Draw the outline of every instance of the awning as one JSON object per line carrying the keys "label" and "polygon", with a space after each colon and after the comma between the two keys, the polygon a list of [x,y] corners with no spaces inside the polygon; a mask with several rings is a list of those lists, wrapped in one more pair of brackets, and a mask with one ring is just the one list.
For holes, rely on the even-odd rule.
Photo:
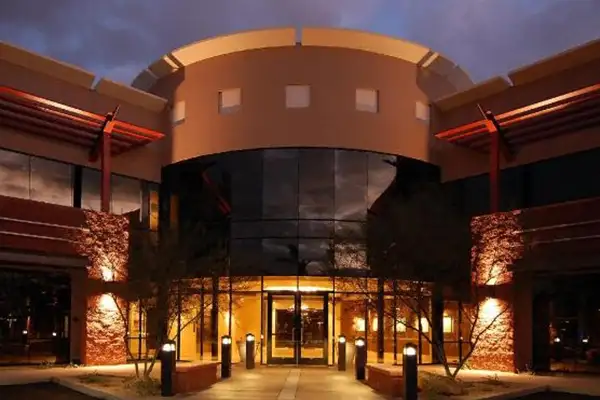
{"label": "awning", "polygon": [[[502,130],[505,143],[513,150],[525,145],[600,125],[600,84],[591,86],[497,115],[495,117]],[[488,152],[490,147],[490,137],[486,124],[486,120],[482,120],[467,124],[437,133],[435,137],[439,139],[478,151]]]}
{"label": "awning", "polygon": [[[90,149],[97,141],[106,116],[86,111],[28,93],[5,86],[0,86],[0,124],[18,130]],[[112,132],[111,151],[113,155],[121,154],[164,137],[164,133],[117,120]]]}

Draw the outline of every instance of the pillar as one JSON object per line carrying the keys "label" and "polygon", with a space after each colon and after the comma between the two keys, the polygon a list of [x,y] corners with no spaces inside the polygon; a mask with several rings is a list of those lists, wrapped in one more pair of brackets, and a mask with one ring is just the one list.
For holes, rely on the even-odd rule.
{"label": "pillar", "polygon": [[111,168],[111,137],[109,132],[103,131],[101,141],[101,190],[101,211],[108,213],[110,212],[110,196],[111,188],[110,190]]}
{"label": "pillar", "polygon": [[384,347],[385,336],[384,321],[384,282],[382,278],[378,278],[378,282],[377,305],[377,363],[383,363],[384,361],[385,348]]}
{"label": "pillar", "polygon": [[514,349],[514,357],[515,369],[518,371],[525,371],[533,369],[533,336],[534,332],[533,319],[533,282],[531,273],[520,271],[514,274],[513,287]]}
{"label": "pillar", "polygon": [[500,144],[500,136],[499,131],[495,130],[490,132],[490,213],[495,213],[499,211],[500,205]]}

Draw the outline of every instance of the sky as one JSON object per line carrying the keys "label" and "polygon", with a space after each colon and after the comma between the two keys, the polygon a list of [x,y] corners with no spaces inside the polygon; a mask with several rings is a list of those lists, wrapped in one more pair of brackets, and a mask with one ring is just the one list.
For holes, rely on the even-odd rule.
{"label": "sky", "polygon": [[483,80],[591,40],[600,38],[600,0],[102,0],[0,0],[0,40],[88,69],[97,75],[128,84],[147,65],[173,49],[201,39],[241,30],[287,26],[319,26],[353,28],[391,35],[418,42],[445,55],[463,67],[475,81]]}

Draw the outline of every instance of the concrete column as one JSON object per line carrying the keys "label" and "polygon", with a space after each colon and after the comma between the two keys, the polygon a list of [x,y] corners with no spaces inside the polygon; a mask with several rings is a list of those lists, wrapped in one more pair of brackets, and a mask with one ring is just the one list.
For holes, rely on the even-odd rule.
{"label": "concrete column", "polygon": [[533,283],[531,273],[527,272],[515,272],[513,284],[513,305],[514,327],[514,354],[515,370],[522,371],[533,368]]}

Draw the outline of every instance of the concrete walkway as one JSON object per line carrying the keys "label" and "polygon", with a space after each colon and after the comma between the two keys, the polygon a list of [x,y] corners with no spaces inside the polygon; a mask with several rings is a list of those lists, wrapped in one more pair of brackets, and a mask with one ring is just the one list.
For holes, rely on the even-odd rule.
{"label": "concrete walkway", "polygon": [[374,400],[385,399],[365,385],[355,380],[350,373],[341,373],[332,368],[317,368],[260,367],[254,370],[248,371],[242,368],[234,368],[231,378],[213,385],[210,389],[192,396],[186,396],[187,399],[228,400],[260,399],[269,400],[336,400],[341,399]]}

